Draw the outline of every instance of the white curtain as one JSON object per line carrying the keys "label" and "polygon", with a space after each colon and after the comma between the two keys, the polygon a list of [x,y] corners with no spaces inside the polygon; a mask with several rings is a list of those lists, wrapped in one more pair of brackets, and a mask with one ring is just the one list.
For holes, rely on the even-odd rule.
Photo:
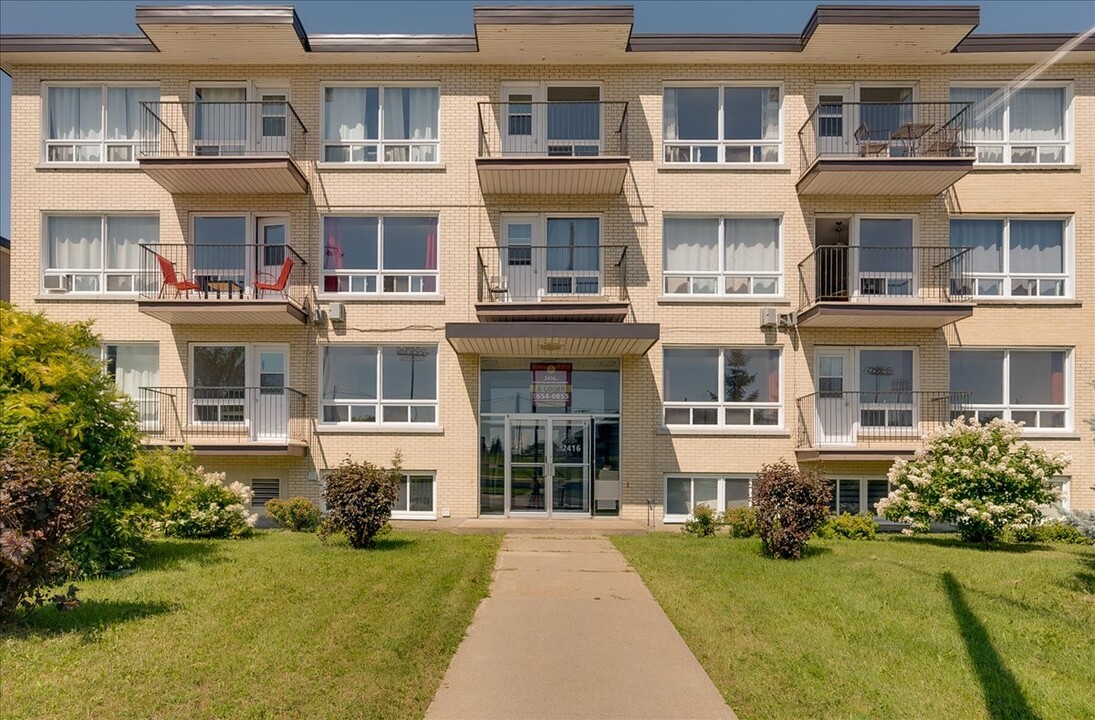
{"label": "white curtain", "polygon": [[48,130],[50,139],[76,140],[102,140],[102,87],[95,87],[49,87],[48,92]]}
{"label": "white curtain", "polygon": [[969,269],[975,273],[1002,273],[1002,252],[1003,222],[999,220],[987,220],[953,219],[950,227],[951,247],[956,249],[969,248]]}
{"label": "white curtain", "polygon": [[368,120],[367,116],[368,94],[370,90],[375,93],[375,88],[340,87],[326,89],[325,94],[324,123],[324,140],[341,141],[370,139],[367,132]]}
{"label": "white curtain", "polygon": [[1063,273],[1063,225],[1062,221],[1012,220],[1009,229],[1009,250],[1010,270],[1012,274],[1031,273]]}
{"label": "white curtain", "polygon": [[1000,142],[1004,140],[1003,121],[1005,98],[1005,90],[998,88],[961,88],[951,88],[951,97],[954,113],[960,112],[963,103],[972,103],[964,117],[963,123],[967,140],[971,142]]}
{"label": "white curtain", "polygon": [[140,102],[153,103],[159,100],[159,92],[157,88],[117,87],[108,87],[107,92],[107,120],[106,137],[111,140],[142,139],[142,130],[146,130],[150,136],[155,132],[154,124],[159,125],[151,118],[144,122],[145,111]]}
{"label": "white curtain", "polygon": [[48,268],[53,269],[100,269],[102,265],[101,218],[96,216],[51,217],[48,221]]}
{"label": "white curtain", "polygon": [[669,140],[675,140],[679,139],[678,123],[678,89],[666,88],[663,92],[663,127],[664,139]]}
{"label": "white curtain", "polygon": [[779,219],[725,219],[725,232],[726,244],[725,268],[729,271],[742,271],[773,272],[779,269]]}
{"label": "white curtain", "polygon": [[665,272],[685,272],[706,271],[713,272],[718,270],[718,218],[665,218],[664,225]]}
{"label": "white curtain", "polygon": [[138,217],[114,216],[107,219],[106,265],[107,269],[139,269],[141,265],[141,252],[139,244],[158,243],[158,217]]}
{"label": "white curtain", "polygon": [[196,90],[197,107],[195,139],[208,141],[216,143],[237,144],[245,140],[247,136],[247,106],[243,104],[246,100],[246,88],[210,87]]}
{"label": "white curtain", "polygon": [[766,140],[774,140],[779,138],[779,88],[766,88],[762,90],[761,109],[761,116],[762,138]]}
{"label": "white curtain", "polygon": [[437,125],[439,102],[437,88],[386,88],[384,98],[384,139],[389,140],[434,140],[438,138]]}
{"label": "white curtain", "polygon": [[[141,398],[140,387],[158,387],[158,346],[151,344],[126,345],[108,346],[108,354],[113,356],[115,380],[119,389],[139,402]],[[145,422],[155,421],[157,415],[155,402],[146,396],[143,403],[139,403],[140,421]]]}
{"label": "white curtain", "polygon": [[1059,142],[1064,140],[1064,88],[1025,88],[1012,94],[1010,105],[1010,140],[1018,142]]}

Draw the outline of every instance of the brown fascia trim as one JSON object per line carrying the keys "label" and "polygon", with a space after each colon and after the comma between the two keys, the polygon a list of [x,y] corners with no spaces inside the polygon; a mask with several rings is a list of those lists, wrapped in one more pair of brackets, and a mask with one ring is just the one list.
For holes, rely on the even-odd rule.
{"label": "brown fascia trim", "polygon": [[[952,52],[959,53],[1013,52],[1053,52],[1077,36],[1070,34],[984,34],[986,35],[968,36],[957,45]],[[1095,34],[1085,39],[1074,48],[1072,52],[1095,52]]]}
{"label": "brown fascia trim", "polygon": [[800,34],[701,34],[632,34],[628,50],[634,52],[789,52],[794,53],[801,52],[803,48]]}
{"label": "brown fascia trim", "polygon": [[634,18],[634,7],[625,5],[607,5],[603,6],[486,6],[473,8],[474,24],[538,25],[575,24],[619,24],[632,25]]}
{"label": "brown fascia trim", "polygon": [[301,21],[293,6],[196,6],[136,6],[136,24],[143,29],[143,25],[170,25],[174,24],[191,25],[217,24],[228,25],[271,25],[288,24],[292,26],[304,51],[310,51],[309,39]]}
{"label": "brown fascia trim", "polygon": [[660,325],[656,323],[602,323],[580,322],[502,322],[447,323],[445,327],[445,339],[536,338],[607,339],[636,340],[648,340],[657,341],[660,336]]}
{"label": "brown fascia trim", "polygon": [[158,52],[156,45],[144,35],[93,36],[20,35],[0,35],[0,52],[9,52],[13,53],[34,52],[54,53],[59,52]]}
{"label": "brown fascia trim", "polygon": [[849,25],[967,25],[973,28],[980,24],[980,7],[972,5],[932,6],[928,5],[916,6],[903,5],[885,6],[845,5],[818,5],[801,35],[804,48],[819,25],[826,24]]}
{"label": "brown fascia trim", "polygon": [[474,53],[478,51],[478,45],[475,35],[399,35],[331,34],[318,34],[309,36],[310,51],[315,53],[332,52],[378,52]]}

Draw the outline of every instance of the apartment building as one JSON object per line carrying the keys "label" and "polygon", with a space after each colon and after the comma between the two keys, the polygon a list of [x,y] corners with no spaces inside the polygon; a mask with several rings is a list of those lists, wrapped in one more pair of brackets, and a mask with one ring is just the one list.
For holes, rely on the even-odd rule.
{"label": "apartment building", "polygon": [[394,516],[422,520],[484,516],[617,517],[656,524],[682,522],[697,502],[730,508],[750,503],[750,477],[767,461],[820,465],[835,482],[833,509],[868,512],[887,491],[887,467],[918,449],[923,434],[958,415],[1022,420],[1029,441],[1073,457],[1061,485],[1072,508],[1095,509],[1095,442],[1086,420],[1095,408],[1095,38],[979,34],[977,6],[819,7],[800,35],[639,35],[629,6],[476,8],[473,35],[309,35],[291,7],[154,7],[137,8],[138,36],[3,36],[0,66],[12,76],[12,298],[61,320],[95,319],[107,365],[137,402],[148,443],[193,446],[203,464],[253,486],[256,499],[321,495],[323,474],[347,457],[386,463],[398,449],[406,474]]}

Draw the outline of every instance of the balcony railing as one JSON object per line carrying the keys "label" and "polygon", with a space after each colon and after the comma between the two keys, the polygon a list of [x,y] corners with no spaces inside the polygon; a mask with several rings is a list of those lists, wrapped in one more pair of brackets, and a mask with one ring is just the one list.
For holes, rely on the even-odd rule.
{"label": "balcony railing", "polygon": [[948,303],[970,300],[970,250],[936,246],[910,246],[902,247],[833,245],[816,247],[798,266],[801,298],[800,310],[819,302],[881,302]]}
{"label": "balcony railing", "polygon": [[627,245],[522,245],[482,246],[477,248],[479,264],[478,299],[481,303],[602,300],[623,301],[628,300]]}
{"label": "balcony railing", "polygon": [[830,445],[857,446],[918,444],[924,433],[942,426],[960,414],[967,414],[971,396],[970,392],[951,392],[880,390],[876,391],[824,391],[812,393],[797,400],[798,424],[796,439],[797,448],[815,448]]}
{"label": "balcony railing", "polygon": [[289,301],[301,307],[307,298],[306,263],[291,246],[283,244],[179,244],[141,244],[140,298],[200,302],[214,300],[250,300]]}
{"label": "balcony railing", "polygon": [[181,158],[297,155],[304,157],[307,129],[291,104],[286,101],[223,102],[190,101],[141,102],[140,126],[142,139],[137,148],[138,158]]}
{"label": "balcony railing", "polygon": [[292,388],[279,386],[249,387],[239,386],[181,387],[141,387],[138,392],[137,403],[140,412],[142,432],[152,440],[175,445],[270,443],[306,442],[309,423],[305,411],[306,395]]}
{"label": "balcony railing", "polygon": [[628,156],[627,125],[628,102],[539,101],[523,103],[503,102],[478,102],[479,130],[479,158],[520,157],[584,157],[613,156]]}
{"label": "balcony railing", "polygon": [[972,158],[975,149],[965,141],[964,133],[969,117],[971,103],[924,102],[835,102],[818,104],[798,133],[804,170],[820,157],[883,158]]}

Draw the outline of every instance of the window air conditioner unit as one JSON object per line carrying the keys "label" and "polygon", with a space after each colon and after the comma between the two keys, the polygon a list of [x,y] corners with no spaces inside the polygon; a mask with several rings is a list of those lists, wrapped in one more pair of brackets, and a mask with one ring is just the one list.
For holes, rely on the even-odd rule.
{"label": "window air conditioner unit", "polygon": [[50,293],[65,293],[69,291],[71,276],[67,275],[46,275],[43,280],[44,289]]}

